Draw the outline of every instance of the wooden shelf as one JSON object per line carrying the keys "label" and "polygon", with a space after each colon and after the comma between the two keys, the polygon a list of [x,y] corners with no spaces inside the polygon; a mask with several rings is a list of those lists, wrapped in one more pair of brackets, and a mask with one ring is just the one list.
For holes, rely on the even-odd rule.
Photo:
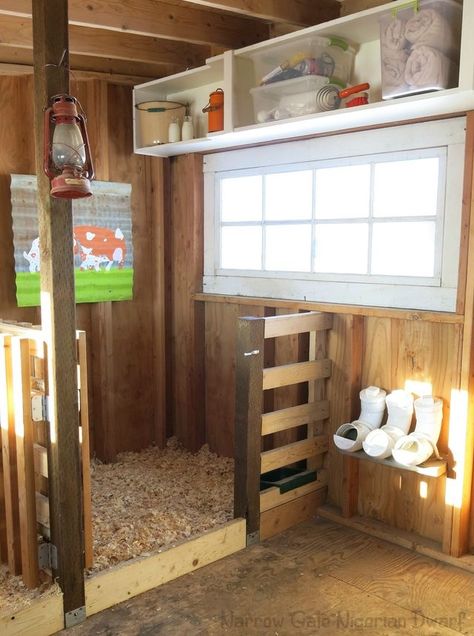
{"label": "wooden shelf", "polygon": [[[134,112],[134,147],[136,153],[151,156],[171,156],[189,153],[199,153],[347,130],[352,130],[461,113],[474,109],[474,40],[470,36],[470,25],[474,20],[474,3],[464,1],[459,82],[456,88],[384,101],[381,101],[381,87],[379,33],[380,18],[390,12],[406,5],[406,0],[396,0],[387,4],[305,29],[208,59],[205,66],[175,75],[136,86],[134,90],[134,104],[151,100],[174,100],[189,103],[195,126],[196,140],[143,147],[140,142],[140,128],[139,119]],[[256,124],[249,90],[257,84],[252,59],[261,52],[284,50],[289,44],[297,46],[314,36],[340,36],[358,48],[351,83],[367,81],[371,84],[369,105],[347,108],[283,120]],[[209,93],[218,88],[223,88],[225,94],[224,129],[220,134],[206,134],[207,119],[201,108],[206,105]]]}
{"label": "wooden shelf", "polygon": [[407,466],[397,463],[392,457],[385,459],[380,459],[369,456],[363,451],[351,452],[342,450],[338,448],[337,449],[340,453],[351,457],[358,460],[369,461],[399,470],[403,470],[417,473],[417,474],[428,477],[439,477],[446,473],[447,469],[447,462],[444,460],[431,459],[418,466]]}

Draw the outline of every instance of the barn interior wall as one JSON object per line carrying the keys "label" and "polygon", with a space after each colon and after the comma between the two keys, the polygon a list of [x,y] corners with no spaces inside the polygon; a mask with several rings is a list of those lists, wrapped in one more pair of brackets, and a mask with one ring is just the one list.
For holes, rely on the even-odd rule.
{"label": "barn interior wall", "polygon": [[[164,415],[164,302],[156,296],[164,296],[163,281],[157,279],[163,258],[159,247],[164,245],[163,211],[158,204],[163,188],[163,160],[153,160],[133,154],[131,88],[96,80],[72,82],[71,91],[78,97],[87,116],[90,140],[97,180],[132,183],[132,214],[134,250],[134,300],[111,303],[83,304],[77,306],[77,327],[87,332],[88,349],[92,450],[100,459],[111,460],[120,451],[141,449],[153,443],[163,443]],[[40,324],[39,308],[17,308],[15,296],[12,226],[9,181],[9,174],[34,174],[33,99],[33,76],[14,77],[0,77],[0,147],[1,206],[0,225],[0,318]]]}

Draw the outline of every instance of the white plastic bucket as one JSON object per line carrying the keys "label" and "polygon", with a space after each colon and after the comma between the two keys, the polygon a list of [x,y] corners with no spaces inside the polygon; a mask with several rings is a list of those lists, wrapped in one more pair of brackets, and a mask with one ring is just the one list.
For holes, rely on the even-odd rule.
{"label": "white plastic bucket", "polygon": [[162,100],[164,101],[157,101],[143,102],[136,105],[140,135],[140,146],[142,147],[168,143],[168,133],[169,125],[173,120],[177,119],[180,129],[184,119],[186,108],[184,104],[177,102]]}

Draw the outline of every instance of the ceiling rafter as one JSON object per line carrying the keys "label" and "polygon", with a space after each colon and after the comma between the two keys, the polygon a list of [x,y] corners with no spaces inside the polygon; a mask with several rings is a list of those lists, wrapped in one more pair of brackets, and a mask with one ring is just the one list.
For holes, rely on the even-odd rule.
{"label": "ceiling rafter", "polygon": [[271,22],[280,22],[303,26],[310,26],[339,17],[341,8],[340,0],[183,0],[186,3],[216,10],[224,10],[236,13],[244,16],[262,19]]}
{"label": "ceiling rafter", "polygon": [[[91,56],[70,54],[69,60],[71,72],[71,79],[75,78],[78,72],[82,77],[85,72],[94,77],[94,74],[112,76],[122,83],[135,84],[169,75],[176,72],[176,65],[146,63],[108,58],[100,58]],[[22,48],[4,47],[0,46],[0,73],[16,74],[12,71],[16,69],[17,74],[32,73],[33,55],[32,49]]]}
{"label": "ceiling rafter", "polygon": [[[230,48],[239,48],[268,38],[269,34],[268,26],[260,21],[237,16],[226,15],[213,11],[199,9],[179,4],[173,4],[156,0],[87,0],[69,0],[69,24],[72,25],[179,41]],[[0,0],[0,15],[27,18],[31,17],[31,0]]]}
{"label": "ceiling rafter", "polygon": [[[144,63],[151,62],[157,65],[165,65],[169,68],[180,69],[202,65],[211,52],[209,46],[199,45],[147,37],[126,33],[117,34],[104,30],[90,29],[80,26],[70,26],[69,33],[69,43],[71,54],[105,58],[119,59]],[[32,49],[32,24],[31,20],[4,15],[0,21],[0,49],[14,47]]]}

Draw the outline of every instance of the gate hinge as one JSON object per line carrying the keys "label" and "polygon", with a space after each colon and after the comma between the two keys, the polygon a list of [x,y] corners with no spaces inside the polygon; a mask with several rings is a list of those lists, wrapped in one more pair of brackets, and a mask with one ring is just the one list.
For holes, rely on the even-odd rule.
{"label": "gate hinge", "polygon": [[44,542],[38,545],[38,564],[40,569],[57,570],[58,566],[57,557],[57,549],[55,545],[49,542]]}
{"label": "gate hinge", "polygon": [[49,406],[49,402],[50,398],[46,395],[34,395],[31,400],[32,414],[32,420],[36,422],[45,421],[49,421],[49,415],[50,411]]}

